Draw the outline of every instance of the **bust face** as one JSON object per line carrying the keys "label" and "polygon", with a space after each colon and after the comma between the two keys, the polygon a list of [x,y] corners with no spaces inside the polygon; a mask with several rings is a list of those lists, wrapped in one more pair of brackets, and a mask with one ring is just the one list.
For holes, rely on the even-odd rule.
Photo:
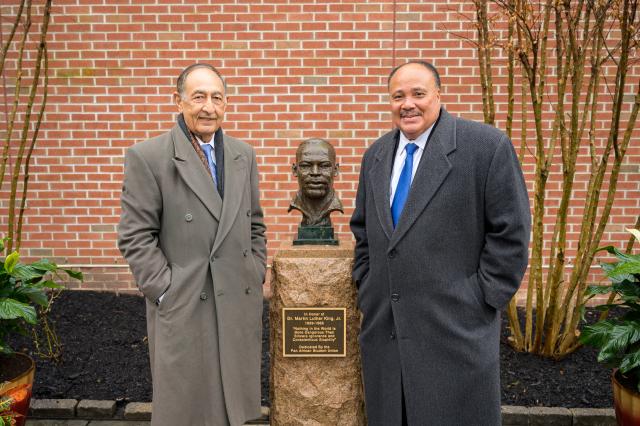
{"label": "bust face", "polygon": [[323,199],[332,191],[334,178],[337,174],[337,165],[335,161],[335,152],[332,146],[326,141],[314,139],[303,142],[298,149],[296,156],[296,163],[293,167],[293,174],[297,177],[299,186],[303,196],[312,199]]}

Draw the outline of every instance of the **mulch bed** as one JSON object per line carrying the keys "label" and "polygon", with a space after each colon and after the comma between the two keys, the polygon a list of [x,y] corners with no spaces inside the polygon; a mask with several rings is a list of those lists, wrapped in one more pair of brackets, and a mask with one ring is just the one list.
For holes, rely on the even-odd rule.
{"label": "mulch bed", "polygon": [[[38,359],[33,397],[40,398],[63,398],[145,402],[151,400],[151,383],[146,335],[145,308],[143,299],[139,296],[87,291],[65,291],[56,301],[51,315],[64,348],[63,358],[60,363]],[[502,405],[604,408],[613,406],[610,382],[610,370],[596,363],[596,351],[590,348],[582,348],[561,361],[555,361],[513,351],[506,341],[508,334],[503,325],[501,356]],[[262,404],[268,406],[268,326],[267,317],[268,303],[265,302],[263,341]],[[14,338],[14,349],[29,353],[34,350],[29,338]],[[587,320],[592,321],[597,314],[587,310]]]}

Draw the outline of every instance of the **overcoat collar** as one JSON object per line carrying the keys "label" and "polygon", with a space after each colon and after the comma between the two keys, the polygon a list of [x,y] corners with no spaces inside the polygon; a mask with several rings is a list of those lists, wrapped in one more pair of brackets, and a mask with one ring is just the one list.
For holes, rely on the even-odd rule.
{"label": "overcoat collar", "polygon": [[456,149],[456,120],[442,107],[438,121],[432,131],[413,180],[409,194],[396,228],[393,229],[389,199],[390,182],[395,150],[399,134],[398,128],[383,136],[380,142],[380,146],[375,155],[374,164],[371,168],[370,177],[374,195],[374,203],[384,231],[390,241],[388,250],[392,250],[410,228],[429,203],[449,173],[452,166],[447,156]]}
{"label": "overcoat collar", "polygon": [[234,147],[227,136],[223,134],[224,158],[224,203],[215,187],[212,178],[207,172],[194,149],[178,124],[170,131],[174,146],[174,156],[173,161],[179,174],[186,184],[202,202],[219,223],[214,246],[214,250],[222,241],[231,228],[241,203],[243,193],[242,189],[246,183],[247,175],[246,170],[248,162],[247,158]]}

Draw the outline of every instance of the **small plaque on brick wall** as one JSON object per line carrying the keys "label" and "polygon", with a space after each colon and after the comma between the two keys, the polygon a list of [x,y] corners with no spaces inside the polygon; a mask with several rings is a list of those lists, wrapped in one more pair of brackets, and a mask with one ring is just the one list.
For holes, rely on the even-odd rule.
{"label": "small plaque on brick wall", "polygon": [[283,357],[346,357],[346,324],[345,320],[346,308],[282,308],[283,326],[282,334],[283,338]]}

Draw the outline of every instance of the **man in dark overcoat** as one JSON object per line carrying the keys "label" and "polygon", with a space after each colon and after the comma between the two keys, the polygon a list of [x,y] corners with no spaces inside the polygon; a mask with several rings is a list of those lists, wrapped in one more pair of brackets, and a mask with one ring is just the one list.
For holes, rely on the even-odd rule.
{"label": "man in dark overcoat", "polygon": [[194,64],[183,71],[178,79],[174,100],[179,113],[176,125],[168,132],[133,146],[126,153],[121,217],[118,232],[118,246],[130,266],[138,286],[145,297],[153,389],[152,425],[237,426],[260,416],[260,384],[262,289],[266,263],[265,228],[259,200],[257,164],[254,149],[248,144],[225,134],[221,128],[227,104],[226,87],[221,74],[209,64]]}
{"label": "man in dark overcoat", "polygon": [[351,228],[356,240],[353,277],[358,289],[358,304],[363,316],[360,335],[366,408],[369,425],[452,425],[500,426],[499,343],[499,314],[518,289],[527,265],[530,228],[530,209],[525,182],[512,144],[505,134],[490,126],[453,117],[440,104],[440,80],[437,70],[428,62],[412,61],[394,69],[388,79],[392,120],[396,128],[379,139],[367,150],[363,158]]}

